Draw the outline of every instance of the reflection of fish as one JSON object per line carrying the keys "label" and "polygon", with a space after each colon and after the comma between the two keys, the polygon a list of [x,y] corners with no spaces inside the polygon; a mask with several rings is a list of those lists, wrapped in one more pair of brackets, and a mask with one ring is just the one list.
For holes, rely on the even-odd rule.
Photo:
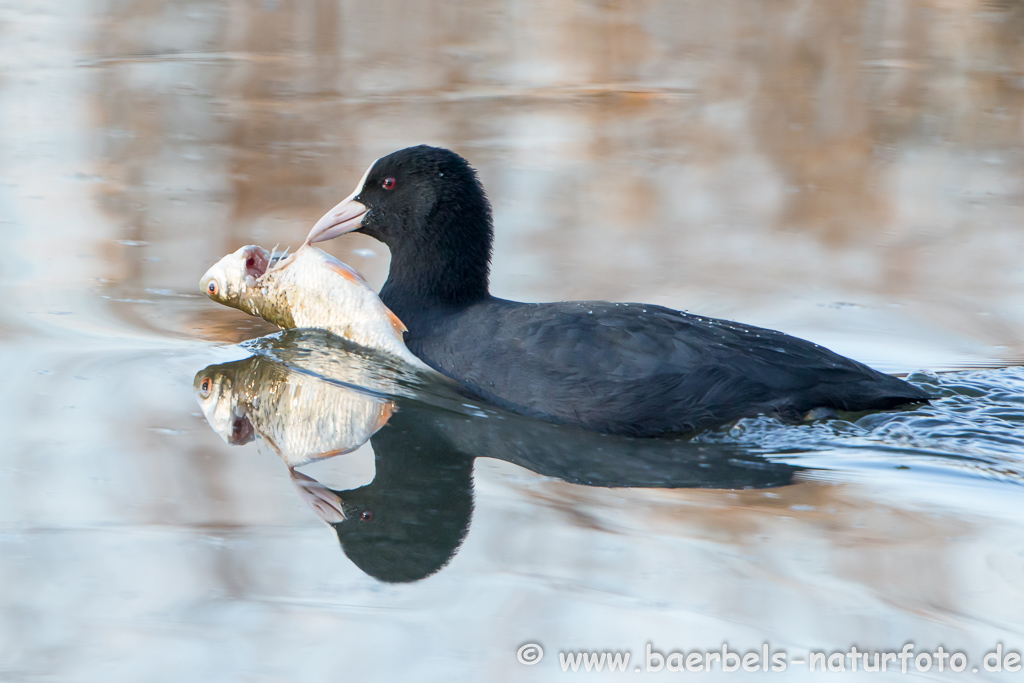
{"label": "reflection of fish", "polygon": [[354,270],[317,248],[305,245],[292,255],[275,261],[270,252],[258,246],[248,245],[226,256],[208,270],[201,280],[202,290],[213,300],[256,316],[285,329],[308,327],[325,329],[364,347],[390,354],[420,368],[427,367],[406,348],[403,339],[405,326],[381,301],[365,280]]}
{"label": "reflection of fish", "polygon": [[243,360],[209,367],[199,372],[194,379],[194,389],[202,410],[211,426],[229,444],[240,445],[260,435],[291,468],[313,461],[352,451],[360,446],[388,420],[394,404],[388,399],[333,384],[303,373],[290,372],[280,364],[258,355]]}

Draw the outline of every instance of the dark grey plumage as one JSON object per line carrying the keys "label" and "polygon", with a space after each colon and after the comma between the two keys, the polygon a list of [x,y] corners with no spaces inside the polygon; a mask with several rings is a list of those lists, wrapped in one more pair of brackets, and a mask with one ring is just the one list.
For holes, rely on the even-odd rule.
{"label": "dark grey plumage", "polygon": [[601,302],[526,304],[489,298],[456,312],[424,315],[406,311],[413,320],[406,342],[414,353],[441,372],[460,381],[467,389],[505,408],[529,415],[609,433],[649,436],[697,431],[745,416],[768,414],[793,422],[817,407],[849,411],[887,409],[928,398],[923,391],[901,380],[876,371],[812,343],[771,330],[682,313],[658,306]]}

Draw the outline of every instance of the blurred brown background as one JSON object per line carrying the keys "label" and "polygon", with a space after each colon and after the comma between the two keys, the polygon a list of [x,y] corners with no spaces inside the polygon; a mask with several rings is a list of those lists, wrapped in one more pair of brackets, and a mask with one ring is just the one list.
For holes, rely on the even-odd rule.
{"label": "blurred brown background", "polygon": [[[349,191],[373,158],[421,141],[451,147],[477,165],[494,204],[497,230],[494,293],[533,300],[585,298],[643,300],[776,326],[831,342],[877,363],[913,367],[1018,357],[1024,313],[1024,276],[1018,258],[1024,251],[1024,5],[1014,2],[844,1],[558,3],[160,2],[138,0],[95,6],[70,27],[37,15],[31,32],[6,33],[12,62],[38,61],[76,84],[66,103],[39,103],[75,144],[50,152],[88,165],[78,217],[94,220],[90,247],[106,262],[95,266],[125,292],[151,288],[188,292],[209,262],[245,243],[296,245],[314,220]],[[386,273],[386,249],[357,235],[327,246],[380,284]],[[17,71],[7,78],[8,97],[39,98],[37,81],[25,82]],[[62,51],[23,51],[56,30],[61,32]],[[921,356],[884,350],[909,341]],[[867,308],[839,313],[817,310],[838,304]],[[223,319],[215,307],[200,307],[202,318]]]}

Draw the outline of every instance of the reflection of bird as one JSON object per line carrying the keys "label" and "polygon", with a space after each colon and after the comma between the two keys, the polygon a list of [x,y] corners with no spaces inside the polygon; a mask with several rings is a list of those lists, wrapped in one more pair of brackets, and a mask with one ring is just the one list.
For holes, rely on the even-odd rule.
{"label": "reflection of bird", "polygon": [[762,488],[790,484],[799,467],[771,462],[729,446],[607,436],[506,415],[503,419],[470,418],[406,400],[383,428],[370,439],[375,455],[375,478],[370,484],[353,490],[335,492],[347,513],[344,521],[333,524],[346,555],[366,573],[386,582],[414,581],[438,571],[452,558],[467,532],[473,507],[472,464],[477,456],[509,461],[541,474],[584,485],[604,487],[701,488]]}
{"label": "reflection of bird", "polygon": [[334,495],[335,505],[313,507],[318,514],[335,529],[344,554],[364,572],[382,581],[394,583],[416,581],[437,572],[448,563],[467,534],[473,509],[472,478],[473,459],[460,452],[448,450],[440,444],[420,440],[415,433],[404,433],[385,427],[389,437],[371,440],[375,453],[375,478],[370,484],[347,491],[333,491],[301,475],[292,478],[309,503],[313,495],[322,500]]}
{"label": "reflection of bird", "polygon": [[[454,394],[448,381],[431,382],[427,374],[414,389],[398,366],[382,365],[376,356],[354,352],[336,337],[308,331],[284,333],[260,340],[252,346],[260,354],[237,362],[209,367],[196,375],[197,394],[212,426],[223,434],[234,433],[237,414],[254,415],[250,406],[262,406],[250,424],[251,433],[274,440],[283,459],[294,467],[312,452],[351,451],[369,437],[375,454],[375,478],[370,484],[348,491],[334,491],[295,471],[291,475],[303,498],[335,530],[345,554],[366,573],[388,582],[414,581],[439,570],[451,559],[468,530],[473,506],[472,470],[475,457],[493,457],[572,483],[604,487],[713,488],[761,488],[789,484],[798,467],[770,462],[737,446],[603,435],[501,412],[478,415]],[[300,406],[281,402],[281,396],[307,396]],[[382,427],[374,418],[386,407],[389,418]],[[319,431],[311,437],[311,424]]]}
{"label": "reflection of bird", "polygon": [[391,251],[391,267],[380,297],[407,325],[406,343],[417,356],[474,393],[515,412],[605,432],[643,436],[690,432],[760,412],[794,421],[816,409],[855,411],[886,409],[928,400],[924,391],[809,342],[770,330],[692,315],[657,306],[601,302],[521,303],[494,298],[488,292],[489,263],[493,233],[489,203],[469,163],[449,150],[421,146],[402,150],[375,161],[353,193],[317,222],[306,241],[315,242],[356,230],[384,242]]}

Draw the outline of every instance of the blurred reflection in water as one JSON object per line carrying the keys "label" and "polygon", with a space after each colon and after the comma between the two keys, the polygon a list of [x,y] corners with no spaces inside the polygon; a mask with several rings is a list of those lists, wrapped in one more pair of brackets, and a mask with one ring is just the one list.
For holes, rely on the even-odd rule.
{"label": "blurred reflection in water", "polygon": [[[478,457],[496,458],[570,483],[601,487],[758,489],[792,484],[801,467],[764,459],[765,455],[794,459],[798,454],[868,444],[876,452],[899,449],[901,467],[946,468],[1024,485],[1017,454],[1024,443],[1024,414],[1015,403],[1001,404],[1004,389],[1021,383],[1020,373],[992,377],[983,373],[915,378],[932,384],[937,403],[913,411],[870,414],[853,424],[834,419],[800,431],[769,419],[746,420],[694,440],[632,439],[581,431],[464,403],[451,386],[428,375],[414,376],[324,331],[289,331],[246,344],[256,354],[242,360],[210,366],[196,373],[194,390],[209,424],[231,445],[244,445],[258,435],[286,462],[301,495],[322,520],[333,526],[347,556],[366,573],[385,581],[403,582],[421,579],[445,566],[466,534],[473,506],[472,483],[473,460]],[[355,450],[369,439],[375,454],[373,483],[348,491],[333,490],[292,468]],[[970,428],[974,430],[970,452],[958,452],[957,443]],[[981,427],[993,412],[1001,415],[1003,424],[988,431]]]}

